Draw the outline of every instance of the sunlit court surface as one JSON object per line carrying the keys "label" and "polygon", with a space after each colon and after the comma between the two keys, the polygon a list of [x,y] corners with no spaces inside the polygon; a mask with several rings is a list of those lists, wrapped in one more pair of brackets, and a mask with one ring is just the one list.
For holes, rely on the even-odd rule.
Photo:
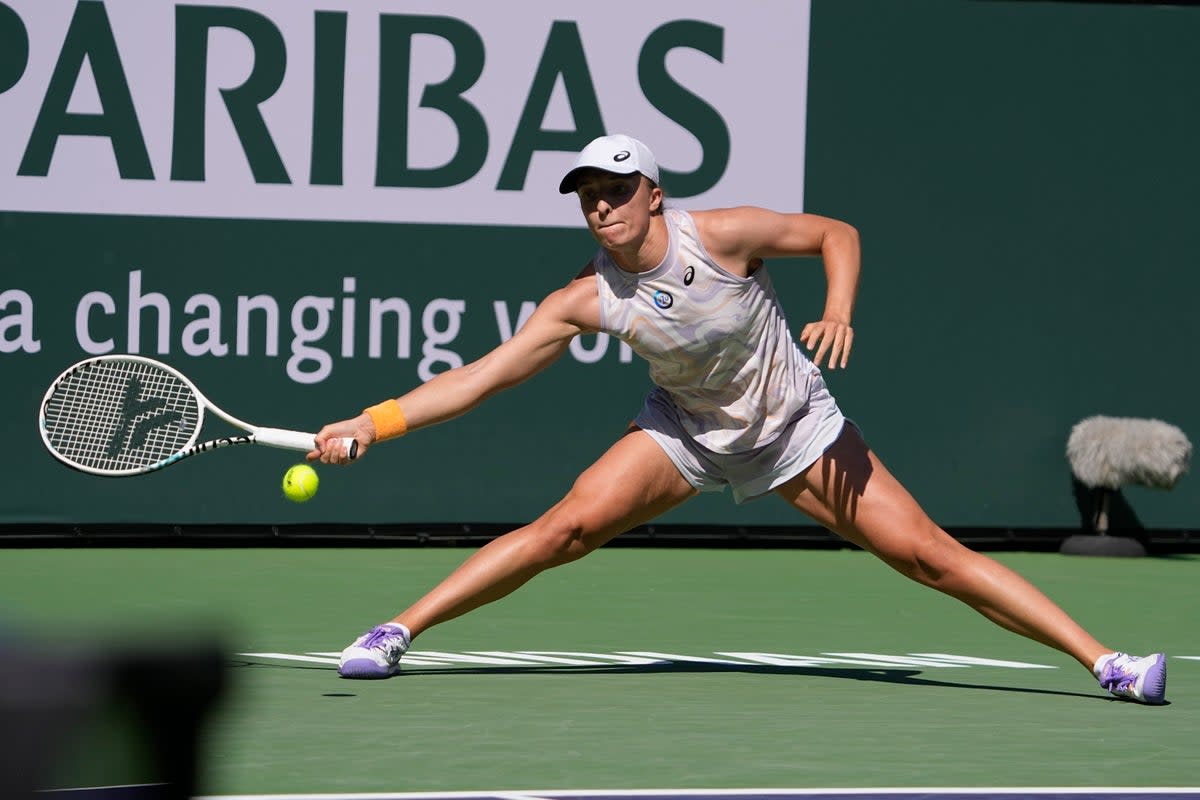
{"label": "sunlit court surface", "polygon": [[[517,594],[418,638],[397,678],[353,682],[336,676],[336,653],[405,593],[430,585],[464,556],[460,548],[338,549],[239,549],[6,550],[3,592],[13,654],[137,643],[170,651],[212,639],[220,642],[222,691],[200,721],[198,792],[216,796],[351,796],[457,792],[511,798],[523,790],[607,797],[638,790],[699,797],[712,790],[865,793],[882,788],[941,792],[963,787],[1057,788],[1051,795],[1130,787],[1127,796],[1196,785],[1194,737],[1200,652],[1190,627],[1125,599],[1153,585],[1155,608],[1188,608],[1195,555],[1156,559],[1075,559],[1055,553],[998,553],[1102,636],[1170,653],[1168,705],[1153,708],[1109,699],[1087,672],[1063,656],[997,629],[952,600],[908,583],[862,552],[616,548],[543,575]],[[129,717],[102,717],[59,739],[61,788],[143,782],[148,752]],[[192,685],[181,675],[165,677],[182,709]]]}

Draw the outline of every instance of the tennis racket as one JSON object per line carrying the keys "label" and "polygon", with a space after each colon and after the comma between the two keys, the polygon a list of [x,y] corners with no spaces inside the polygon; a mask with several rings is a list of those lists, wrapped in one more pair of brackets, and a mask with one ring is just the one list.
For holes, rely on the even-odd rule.
{"label": "tennis racket", "polygon": [[[76,362],[53,381],[45,395],[39,412],[39,430],[44,443],[56,459],[77,470],[102,476],[130,476],[156,471],[193,455],[234,445],[257,444],[304,452],[315,449],[314,434],[252,425],[228,414],[205,397],[192,382],[175,369],[153,359],[135,355],[104,355]],[[207,410],[233,426],[247,433],[197,443]],[[347,437],[343,441],[351,460],[357,456],[358,443]]]}

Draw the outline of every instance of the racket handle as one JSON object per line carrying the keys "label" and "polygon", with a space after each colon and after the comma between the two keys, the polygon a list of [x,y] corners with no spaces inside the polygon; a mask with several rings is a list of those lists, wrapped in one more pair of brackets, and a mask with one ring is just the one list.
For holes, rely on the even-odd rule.
{"label": "racket handle", "polygon": [[308,452],[315,449],[315,434],[276,428],[258,428],[254,431],[256,443],[278,448]]}
{"label": "racket handle", "polygon": [[[255,432],[255,440],[260,444],[280,448],[308,452],[315,448],[315,434],[283,429],[269,428],[258,428]],[[350,460],[355,460],[358,453],[358,441],[350,436],[341,439]]]}

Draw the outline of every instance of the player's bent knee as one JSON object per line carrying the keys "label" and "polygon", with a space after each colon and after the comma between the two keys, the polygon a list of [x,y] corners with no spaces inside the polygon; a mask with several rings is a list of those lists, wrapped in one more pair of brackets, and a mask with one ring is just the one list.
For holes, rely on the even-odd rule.
{"label": "player's bent knee", "polygon": [[578,560],[596,548],[589,543],[585,525],[581,518],[567,510],[558,510],[539,521],[540,560],[547,567],[556,566]]}
{"label": "player's bent knee", "polygon": [[889,564],[907,577],[924,585],[944,590],[953,585],[962,565],[964,556],[970,552],[962,545],[940,529],[934,529],[916,536],[902,553],[887,557]]}

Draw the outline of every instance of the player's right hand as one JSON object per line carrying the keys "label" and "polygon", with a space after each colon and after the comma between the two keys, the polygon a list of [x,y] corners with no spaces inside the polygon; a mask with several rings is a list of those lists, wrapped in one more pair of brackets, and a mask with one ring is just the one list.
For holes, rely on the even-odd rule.
{"label": "player's right hand", "polygon": [[342,438],[353,438],[358,444],[354,460],[360,460],[371,444],[375,441],[376,433],[372,419],[365,412],[357,417],[326,425],[315,436],[316,448],[305,455],[307,460],[330,464],[346,464],[352,461]]}

